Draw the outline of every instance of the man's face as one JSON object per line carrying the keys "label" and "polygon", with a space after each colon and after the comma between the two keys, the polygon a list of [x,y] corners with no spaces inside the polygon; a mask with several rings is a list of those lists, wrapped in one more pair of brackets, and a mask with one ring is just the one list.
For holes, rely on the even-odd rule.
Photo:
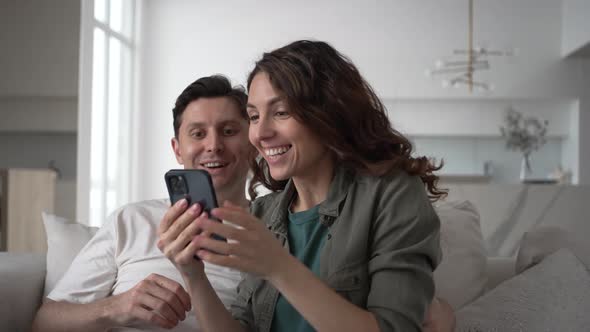
{"label": "man's face", "polygon": [[177,138],[172,138],[172,144],[178,163],[182,164],[185,169],[199,169],[206,170],[211,176],[217,194],[224,192],[231,192],[240,186],[243,191],[246,176],[249,168],[248,159],[255,151],[248,141],[248,121],[241,116],[238,106],[228,97],[215,97],[213,98],[200,98],[190,103],[186,108],[182,116]]}

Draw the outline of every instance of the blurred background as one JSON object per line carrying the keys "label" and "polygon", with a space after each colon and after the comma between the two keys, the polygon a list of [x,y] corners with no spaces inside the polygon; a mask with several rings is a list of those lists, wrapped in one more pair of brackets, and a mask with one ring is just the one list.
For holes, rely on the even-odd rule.
{"label": "blurred background", "polygon": [[[219,73],[227,75],[235,84],[244,84],[248,73],[262,53],[298,39],[325,40],[349,57],[383,100],[394,126],[413,140],[417,154],[444,159],[443,180],[452,183],[568,183],[574,185],[590,184],[590,19],[590,2],[583,0],[473,0],[471,10],[469,0],[294,1],[87,0],[0,0],[0,169],[50,169],[56,180],[52,189],[55,214],[99,227],[107,214],[128,201],[167,197],[162,174],[177,166],[169,143],[173,134],[171,109],[178,94],[198,77]],[[546,131],[538,137],[543,143],[528,156],[531,170],[523,170],[523,152],[506,148],[507,137],[500,132],[510,109],[545,126]],[[2,195],[9,191],[5,174]],[[45,190],[30,184],[32,191]]]}

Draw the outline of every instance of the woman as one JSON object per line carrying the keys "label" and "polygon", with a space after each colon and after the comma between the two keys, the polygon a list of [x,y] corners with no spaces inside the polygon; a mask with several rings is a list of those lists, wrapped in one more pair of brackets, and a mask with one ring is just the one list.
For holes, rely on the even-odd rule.
{"label": "woman", "polygon": [[[256,184],[261,184],[275,192],[253,202],[250,213],[229,203],[211,212],[214,217],[233,223],[234,227],[217,222],[197,210],[174,206],[163,221],[163,225],[194,223],[183,229],[165,226],[161,229],[160,246],[183,274],[198,320],[205,331],[420,331],[428,307],[434,296],[432,272],[440,261],[439,221],[429,201],[444,194],[436,186],[435,166],[425,157],[413,158],[411,143],[391,127],[383,105],[352,63],[328,44],[322,42],[298,41],[263,55],[248,78],[249,139],[262,156],[254,165],[254,176],[250,192]],[[195,254],[203,261],[237,269],[247,273],[230,314],[216,296],[203,271],[203,263],[192,258]],[[225,237],[227,242],[211,239],[212,232]]]}

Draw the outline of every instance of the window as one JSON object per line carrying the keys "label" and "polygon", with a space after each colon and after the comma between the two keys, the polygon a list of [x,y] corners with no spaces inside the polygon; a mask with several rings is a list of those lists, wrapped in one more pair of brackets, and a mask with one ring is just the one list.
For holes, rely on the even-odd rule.
{"label": "window", "polygon": [[135,35],[135,20],[137,9],[135,0],[96,0],[82,2],[79,111],[77,219],[87,221],[90,226],[101,226],[107,215],[120,206],[128,202],[131,184],[130,170],[133,133],[133,125],[131,120],[133,115],[134,75],[134,59],[136,50]]}

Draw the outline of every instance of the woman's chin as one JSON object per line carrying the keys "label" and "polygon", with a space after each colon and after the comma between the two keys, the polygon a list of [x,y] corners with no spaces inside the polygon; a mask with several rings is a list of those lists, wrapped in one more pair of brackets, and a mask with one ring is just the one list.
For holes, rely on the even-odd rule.
{"label": "woman's chin", "polygon": [[290,174],[289,174],[286,172],[277,170],[273,171],[271,168],[270,173],[271,177],[276,181],[282,181],[287,180],[290,178]]}

